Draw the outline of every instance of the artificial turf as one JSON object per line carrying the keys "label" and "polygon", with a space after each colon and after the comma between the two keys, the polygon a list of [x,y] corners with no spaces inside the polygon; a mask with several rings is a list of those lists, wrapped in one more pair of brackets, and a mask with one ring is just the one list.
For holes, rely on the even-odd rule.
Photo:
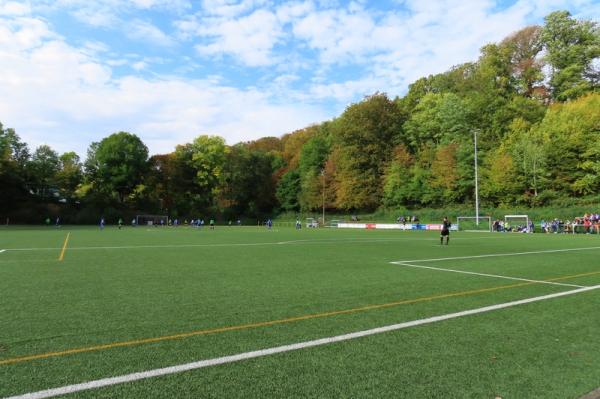
{"label": "artificial turf", "polygon": [[[0,322],[0,398],[82,382],[337,335],[568,290],[575,288],[413,268],[389,263],[395,261],[537,252],[522,255],[455,259],[415,264],[466,271],[589,286],[600,285],[600,240],[599,236],[483,233],[453,233],[449,246],[440,246],[436,232],[367,230],[218,227],[214,230],[190,228],[64,228],[5,228],[0,234]],[[600,386],[600,312],[600,289],[579,294],[343,342],[76,393],[71,397],[157,397],[246,397],[576,398]],[[67,351],[79,348],[96,349],[29,360],[10,360],[33,355]],[[68,232],[69,238],[63,260],[59,260]],[[126,343],[112,348],[96,348],[110,343]],[[230,326],[236,329],[203,333]],[[546,252],[564,249],[583,249],[578,251]]]}

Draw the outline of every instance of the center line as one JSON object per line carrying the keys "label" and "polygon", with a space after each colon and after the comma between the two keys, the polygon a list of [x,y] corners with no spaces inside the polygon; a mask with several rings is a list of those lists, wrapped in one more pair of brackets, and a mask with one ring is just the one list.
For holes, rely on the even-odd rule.
{"label": "center line", "polygon": [[63,245],[62,250],[58,259],[58,261],[63,261],[66,250],[68,243],[70,235],[70,232],[68,232]]}

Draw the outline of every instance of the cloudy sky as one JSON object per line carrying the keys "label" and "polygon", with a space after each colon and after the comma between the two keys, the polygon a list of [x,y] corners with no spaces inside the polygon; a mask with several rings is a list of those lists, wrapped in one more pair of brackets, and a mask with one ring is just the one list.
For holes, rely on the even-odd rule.
{"label": "cloudy sky", "polygon": [[566,9],[579,18],[596,19],[600,16],[600,0],[379,0],[375,1],[311,0],[0,0],[0,123],[13,128],[32,148],[47,143],[59,152],[74,150],[83,156],[89,144],[119,130],[138,134],[153,153],[165,153],[203,133],[223,136],[229,144],[271,135],[277,136],[339,115],[347,105],[379,90],[393,96],[405,94],[409,84],[419,77],[447,70],[450,66],[477,59],[480,46],[497,41],[525,26],[542,22],[545,15],[554,10]]}

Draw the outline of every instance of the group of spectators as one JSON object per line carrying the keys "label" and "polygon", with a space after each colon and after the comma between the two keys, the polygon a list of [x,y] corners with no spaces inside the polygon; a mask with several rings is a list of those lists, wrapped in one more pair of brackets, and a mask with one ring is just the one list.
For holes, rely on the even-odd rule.
{"label": "group of spectators", "polygon": [[[540,229],[542,233],[555,233],[553,234],[566,233],[575,234],[580,233],[589,234],[593,233],[600,234],[600,214],[587,213],[583,216],[563,221],[562,219],[556,218],[549,220],[542,220],[540,223]],[[492,229],[495,232],[510,232],[531,233],[535,232],[535,226],[532,220],[528,223],[515,225],[511,225],[508,221],[503,221],[498,219],[493,222]]]}
{"label": "group of spectators", "polygon": [[541,220],[541,227],[543,233],[571,233],[573,234],[578,233],[583,233],[587,234],[594,233],[598,234],[600,231],[600,214],[587,213],[581,217],[577,217],[572,220],[568,220],[564,221],[557,218],[550,221]]}
{"label": "group of spectators", "polygon": [[493,232],[511,232],[528,233],[532,233],[536,230],[533,222],[529,220],[529,223],[515,225],[511,225],[508,221],[503,221],[498,219],[493,222],[492,227]]}
{"label": "group of spectators", "polygon": [[399,223],[403,224],[410,223],[416,224],[419,223],[419,218],[415,215],[411,216],[399,216],[396,221]]}

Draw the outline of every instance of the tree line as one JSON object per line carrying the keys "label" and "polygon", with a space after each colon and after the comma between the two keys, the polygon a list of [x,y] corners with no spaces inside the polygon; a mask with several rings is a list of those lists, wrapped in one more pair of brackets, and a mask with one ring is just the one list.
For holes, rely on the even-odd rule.
{"label": "tree line", "polygon": [[269,137],[228,146],[222,137],[203,135],[167,154],[149,156],[147,147],[136,135],[120,131],[90,145],[84,162],[72,151],[60,155],[46,144],[30,151],[13,129],[0,127],[0,213],[20,221],[31,221],[39,212],[66,213],[75,222],[91,222],[100,214],[163,213],[182,218],[208,214],[225,219],[244,217],[261,218],[279,212],[307,212],[324,207],[340,211],[370,211],[380,208],[438,207],[473,201],[475,187],[474,164],[474,137],[478,140],[479,191],[482,202],[490,206],[514,205],[541,206],[560,199],[600,194],[600,28],[596,22],[576,19],[564,10],[548,14],[542,26],[529,26],[496,43],[483,46],[476,61],[458,65],[441,74],[421,78],[410,85],[406,95],[391,99],[384,93],[376,93],[348,106],[339,117],[278,137]]}

